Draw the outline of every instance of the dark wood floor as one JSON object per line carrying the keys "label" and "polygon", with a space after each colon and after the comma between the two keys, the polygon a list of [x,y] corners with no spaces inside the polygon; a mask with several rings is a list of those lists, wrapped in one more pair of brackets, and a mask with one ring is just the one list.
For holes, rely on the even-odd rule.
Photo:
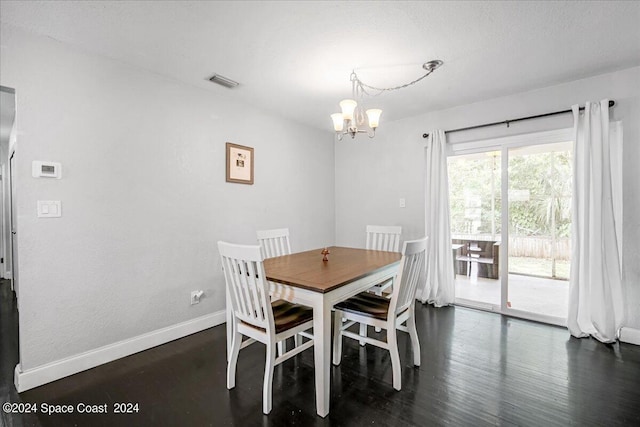
{"label": "dark wood floor", "polygon": [[[13,384],[13,373],[15,366],[19,361],[18,350],[18,320],[15,297],[10,287],[10,282],[7,280],[0,280],[0,404],[7,402],[19,402],[20,398]],[[0,426],[5,426],[22,425],[4,412],[0,406]]]}
{"label": "dark wood floor", "polygon": [[17,347],[14,302],[4,281],[0,286],[2,316],[1,325],[0,401],[58,404],[107,404],[111,413],[116,402],[139,403],[139,413],[130,415],[58,415],[0,416],[3,426],[173,426],[334,425],[338,426],[513,425],[532,426],[601,425],[640,425],[640,347],[624,344],[604,345],[593,340],[571,338],[565,329],[468,309],[451,307],[439,309],[418,305],[417,320],[422,350],[420,369],[411,366],[411,346],[405,334],[400,335],[400,355],[403,366],[403,389],[399,393],[392,389],[390,360],[386,351],[373,347],[360,348],[355,341],[345,340],[342,366],[332,368],[331,411],[326,420],[315,415],[313,353],[308,351],[275,368],[273,410],[269,416],[262,416],[261,388],[264,365],[264,346],[256,344],[240,352],[236,390],[228,391],[225,386],[225,327],[220,326],[90,370],[17,395],[12,384],[13,367],[17,360]]}

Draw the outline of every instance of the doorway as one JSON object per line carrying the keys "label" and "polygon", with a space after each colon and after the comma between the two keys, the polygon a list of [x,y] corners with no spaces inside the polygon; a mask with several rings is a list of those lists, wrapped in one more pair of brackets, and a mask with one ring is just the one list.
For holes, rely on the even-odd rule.
{"label": "doorway", "polygon": [[[11,178],[15,171],[16,125],[16,99],[15,90],[11,88],[0,86],[0,213],[1,217],[0,244],[0,270],[3,278],[0,282],[0,361],[0,375],[12,379],[15,366],[20,363],[18,295],[17,268],[16,257],[12,255],[16,250],[16,234],[12,233],[15,229],[15,207],[12,202],[15,198],[15,179]],[[17,395],[12,387],[7,393],[0,397],[0,402],[4,403],[5,399],[16,401]]]}
{"label": "doorway", "polygon": [[452,152],[448,160],[450,193],[452,242],[456,263],[456,303],[553,324],[565,325],[568,309],[568,283],[570,264],[571,197],[572,191],[572,129],[565,129],[463,144]]}
{"label": "doorway", "polygon": [[[13,319],[17,329],[18,307],[18,295],[17,253],[15,203],[15,181],[14,177],[15,171],[16,131],[16,97],[15,90],[4,86],[0,86],[0,183],[1,189],[0,194],[2,198],[0,204],[1,226],[0,263],[2,275],[5,280],[0,280],[2,299],[2,312],[3,319]],[[3,332],[3,340],[9,336],[13,336],[6,328]],[[6,341],[1,345],[10,347]]]}
{"label": "doorway", "polygon": [[14,290],[14,283],[13,279],[16,272],[12,265],[14,260],[12,255],[13,239],[12,231],[15,231],[15,217],[12,225],[12,212],[14,212],[12,200],[16,196],[12,194],[12,185],[10,177],[11,175],[10,160],[12,153],[15,153],[16,141],[16,101],[15,90],[4,86],[0,86],[0,177],[1,193],[2,199],[0,204],[1,208],[2,228],[0,235],[1,239],[0,256],[2,277],[12,280],[11,289]]}

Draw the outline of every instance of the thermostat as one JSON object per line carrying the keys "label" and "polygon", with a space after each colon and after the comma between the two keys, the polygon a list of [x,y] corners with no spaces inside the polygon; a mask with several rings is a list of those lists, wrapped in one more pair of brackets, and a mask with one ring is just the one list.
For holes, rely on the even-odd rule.
{"label": "thermostat", "polygon": [[33,161],[32,166],[32,176],[36,178],[40,178],[40,177],[61,179],[61,164],[56,162],[38,161]]}

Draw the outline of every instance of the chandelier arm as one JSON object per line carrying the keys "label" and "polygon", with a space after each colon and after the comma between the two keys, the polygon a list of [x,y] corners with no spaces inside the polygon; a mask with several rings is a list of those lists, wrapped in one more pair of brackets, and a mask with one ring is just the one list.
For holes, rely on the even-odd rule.
{"label": "chandelier arm", "polygon": [[[402,89],[415,84],[422,80],[428,76],[436,70],[434,69],[429,71],[425,74],[417,79],[405,84],[398,86],[387,88],[380,88],[368,85],[363,82],[358,78],[356,73],[354,71],[352,74],[360,87],[378,91],[381,93],[385,91],[390,91]],[[364,91],[365,94],[369,92]]]}
{"label": "chandelier arm", "polygon": [[354,70],[350,77],[352,84],[352,99],[360,101],[354,110],[354,122],[357,126],[361,126],[365,124],[365,116],[363,108],[363,96],[366,92],[362,86],[360,81],[357,76]]}

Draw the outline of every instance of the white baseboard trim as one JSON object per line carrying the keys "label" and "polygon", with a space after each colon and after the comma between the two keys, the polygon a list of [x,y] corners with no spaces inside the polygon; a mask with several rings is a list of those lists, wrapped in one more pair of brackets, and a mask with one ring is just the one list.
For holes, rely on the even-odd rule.
{"label": "white baseboard trim", "polygon": [[19,393],[39,386],[115,360],[189,335],[221,324],[226,322],[225,309],[215,313],[203,316],[108,345],[76,355],[28,370],[22,371],[20,364],[15,367],[14,384]]}
{"label": "white baseboard trim", "polygon": [[636,329],[627,327],[623,327],[620,331],[620,334],[619,338],[621,342],[629,343],[631,344],[640,345],[640,329]]}

